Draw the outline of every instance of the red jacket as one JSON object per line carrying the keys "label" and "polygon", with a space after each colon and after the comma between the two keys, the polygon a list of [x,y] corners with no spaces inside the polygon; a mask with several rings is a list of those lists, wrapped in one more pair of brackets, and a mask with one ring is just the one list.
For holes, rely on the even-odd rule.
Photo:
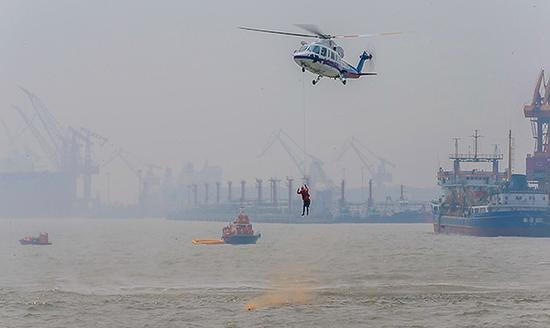
{"label": "red jacket", "polygon": [[309,189],[307,187],[303,187],[297,190],[297,194],[300,194],[302,198],[302,200],[307,201],[305,200],[310,200],[310,198]]}

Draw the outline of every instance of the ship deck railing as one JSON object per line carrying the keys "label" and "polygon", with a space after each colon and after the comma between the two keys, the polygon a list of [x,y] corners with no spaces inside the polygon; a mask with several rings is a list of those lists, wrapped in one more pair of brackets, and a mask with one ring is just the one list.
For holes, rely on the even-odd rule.
{"label": "ship deck railing", "polygon": [[[482,178],[490,177],[494,177],[495,173],[491,171],[479,170],[467,170],[469,171],[462,170],[458,172],[455,172],[451,170],[447,171],[442,170],[437,173],[437,177],[440,178],[450,178],[455,176],[462,177],[484,177]],[[499,173],[495,175],[500,178],[504,178],[507,174],[499,172]]]}
{"label": "ship deck railing", "polygon": [[470,154],[472,153],[466,154],[458,154],[454,153],[456,154],[451,154],[449,155],[449,159],[454,160],[458,160],[464,162],[488,162],[498,160],[502,160],[504,155],[500,154]]}

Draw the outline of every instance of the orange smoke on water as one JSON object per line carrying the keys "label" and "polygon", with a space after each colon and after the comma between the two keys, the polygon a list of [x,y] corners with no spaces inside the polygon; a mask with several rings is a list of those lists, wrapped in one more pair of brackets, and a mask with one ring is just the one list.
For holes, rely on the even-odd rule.
{"label": "orange smoke on water", "polygon": [[277,285],[273,288],[249,301],[245,306],[245,309],[249,311],[255,310],[261,308],[276,307],[309,304],[313,302],[314,296],[314,288],[308,284],[306,285],[295,282],[291,282],[286,281]]}
{"label": "orange smoke on water", "polygon": [[288,306],[293,305],[299,305],[308,304],[312,302],[313,298],[313,293],[311,289],[278,289],[269,291],[251,300],[245,307],[249,311],[261,308],[272,307]]}

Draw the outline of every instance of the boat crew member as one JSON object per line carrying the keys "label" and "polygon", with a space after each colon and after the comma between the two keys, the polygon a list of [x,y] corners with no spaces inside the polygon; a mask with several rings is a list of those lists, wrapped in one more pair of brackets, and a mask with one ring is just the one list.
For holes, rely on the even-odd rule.
{"label": "boat crew member", "polygon": [[300,215],[304,216],[304,214],[309,215],[310,198],[309,189],[305,183],[302,187],[297,190],[297,194],[300,194],[302,198],[303,202],[303,207],[302,214]]}

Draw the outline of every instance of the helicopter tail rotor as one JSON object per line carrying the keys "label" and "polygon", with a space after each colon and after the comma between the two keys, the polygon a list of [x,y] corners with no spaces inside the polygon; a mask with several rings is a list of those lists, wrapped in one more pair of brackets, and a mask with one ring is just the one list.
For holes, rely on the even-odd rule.
{"label": "helicopter tail rotor", "polygon": [[375,70],[376,52],[374,45],[370,44],[366,47],[365,53],[366,53],[368,57],[366,59],[365,66],[367,71],[373,71]]}

